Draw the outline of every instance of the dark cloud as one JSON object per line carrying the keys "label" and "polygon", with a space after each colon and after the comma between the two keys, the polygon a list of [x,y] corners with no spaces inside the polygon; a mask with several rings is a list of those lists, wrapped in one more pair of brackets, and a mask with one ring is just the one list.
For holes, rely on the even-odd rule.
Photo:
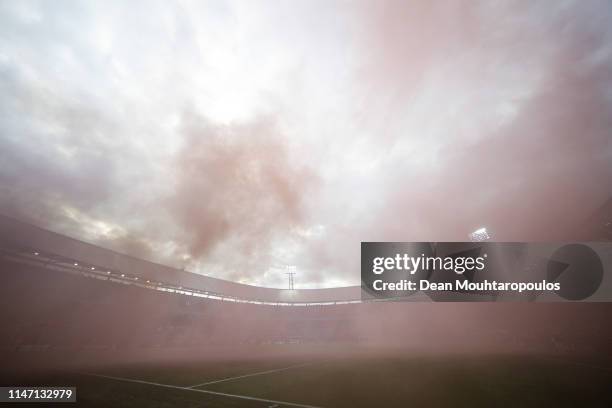
{"label": "dark cloud", "polygon": [[[123,171],[123,164],[135,156],[126,147],[127,141],[116,137],[120,130],[112,111],[93,96],[87,93],[72,95],[45,82],[27,79],[32,67],[9,62],[0,65],[0,132],[0,149],[2,156],[0,163],[0,212],[37,225],[94,242],[125,253],[151,259],[154,253],[144,237],[136,237],[123,222],[123,228],[111,227],[103,235],[89,230],[100,219],[108,222],[121,217],[121,212],[131,210],[124,199],[131,195],[129,187],[134,181]],[[116,206],[123,207],[119,212]],[[136,233],[144,234],[142,229]]]}
{"label": "dark cloud", "polygon": [[39,225],[55,225],[60,217],[58,207],[65,203],[86,212],[92,212],[99,204],[108,200],[116,183],[111,152],[103,137],[113,133],[113,122],[101,112],[95,110],[88,100],[70,101],[48,89],[25,81],[19,66],[3,65],[0,70],[0,87],[3,91],[0,97],[1,128],[0,147],[4,159],[0,163],[0,180],[3,192],[0,198],[0,207],[5,212],[23,218],[33,218]]}

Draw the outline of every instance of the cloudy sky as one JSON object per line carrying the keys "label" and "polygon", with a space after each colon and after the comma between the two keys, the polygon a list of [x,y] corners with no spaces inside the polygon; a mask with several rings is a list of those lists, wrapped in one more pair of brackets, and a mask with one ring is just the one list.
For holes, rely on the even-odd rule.
{"label": "cloudy sky", "polygon": [[484,225],[500,240],[536,240],[566,237],[579,222],[612,194],[612,8],[608,1],[420,1],[128,1],[0,1],[0,212],[103,246],[192,271],[251,284],[285,287],[285,266],[297,268],[296,288],[359,284],[359,241],[394,240],[402,241],[465,240],[468,233]]}

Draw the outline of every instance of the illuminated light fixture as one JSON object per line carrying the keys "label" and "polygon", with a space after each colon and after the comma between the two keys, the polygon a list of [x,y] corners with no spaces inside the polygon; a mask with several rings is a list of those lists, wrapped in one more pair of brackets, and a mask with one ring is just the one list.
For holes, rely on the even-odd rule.
{"label": "illuminated light fixture", "polygon": [[94,268],[92,265],[91,270],[95,270],[95,266]]}
{"label": "illuminated light fixture", "polygon": [[34,252],[34,255],[37,256],[40,254],[38,252]]}
{"label": "illuminated light fixture", "polygon": [[125,275],[123,274],[121,274],[121,277],[125,277]]}
{"label": "illuminated light fixture", "polygon": [[78,262],[77,264],[75,261],[74,266],[78,266]]}
{"label": "illuminated light fixture", "polygon": [[133,279],[137,280],[140,278],[136,277]]}
{"label": "illuminated light fixture", "polygon": [[486,241],[491,239],[491,236],[485,227],[482,227],[469,234],[470,241],[475,242]]}
{"label": "illuminated light fixture", "polygon": [[148,280],[146,280],[146,283],[150,283],[150,281]]}
{"label": "illuminated light fixture", "polygon": [[109,271],[105,272],[108,274],[111,274],[111,272]]}

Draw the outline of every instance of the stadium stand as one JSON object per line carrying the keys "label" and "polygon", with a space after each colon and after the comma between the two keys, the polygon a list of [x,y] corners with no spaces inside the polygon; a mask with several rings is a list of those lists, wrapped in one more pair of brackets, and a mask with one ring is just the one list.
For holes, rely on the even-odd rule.
{"label": "stadium stand", "polygon": [[102,349],[111,350],[189,348],[208,346],[323,343],[382,344],[392,347],[472,349],[476,350],[567,349],[594,352],[609,346],[610,332],[606,320],[610,307],[606,304],[490,304],[485,307],[469,303],[448,304],[362,301],[360,287],[290,290],[255,287],[199,275],[123,255],[5,217],[0,217],[1,247],[0,269],[3,283],[0,287],[0,347],[5,350]]}

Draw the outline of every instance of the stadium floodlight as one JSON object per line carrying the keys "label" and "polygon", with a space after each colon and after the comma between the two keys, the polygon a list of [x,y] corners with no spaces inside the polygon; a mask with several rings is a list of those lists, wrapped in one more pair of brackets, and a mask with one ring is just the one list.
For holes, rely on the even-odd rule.
{"label": "stadium floodlight", "polygon": [[469,234],[469,237],[471,241],[476,242],[482,241],[486,241],[491,239],[491,236],[487,230],[486,227],[482,227]]}

